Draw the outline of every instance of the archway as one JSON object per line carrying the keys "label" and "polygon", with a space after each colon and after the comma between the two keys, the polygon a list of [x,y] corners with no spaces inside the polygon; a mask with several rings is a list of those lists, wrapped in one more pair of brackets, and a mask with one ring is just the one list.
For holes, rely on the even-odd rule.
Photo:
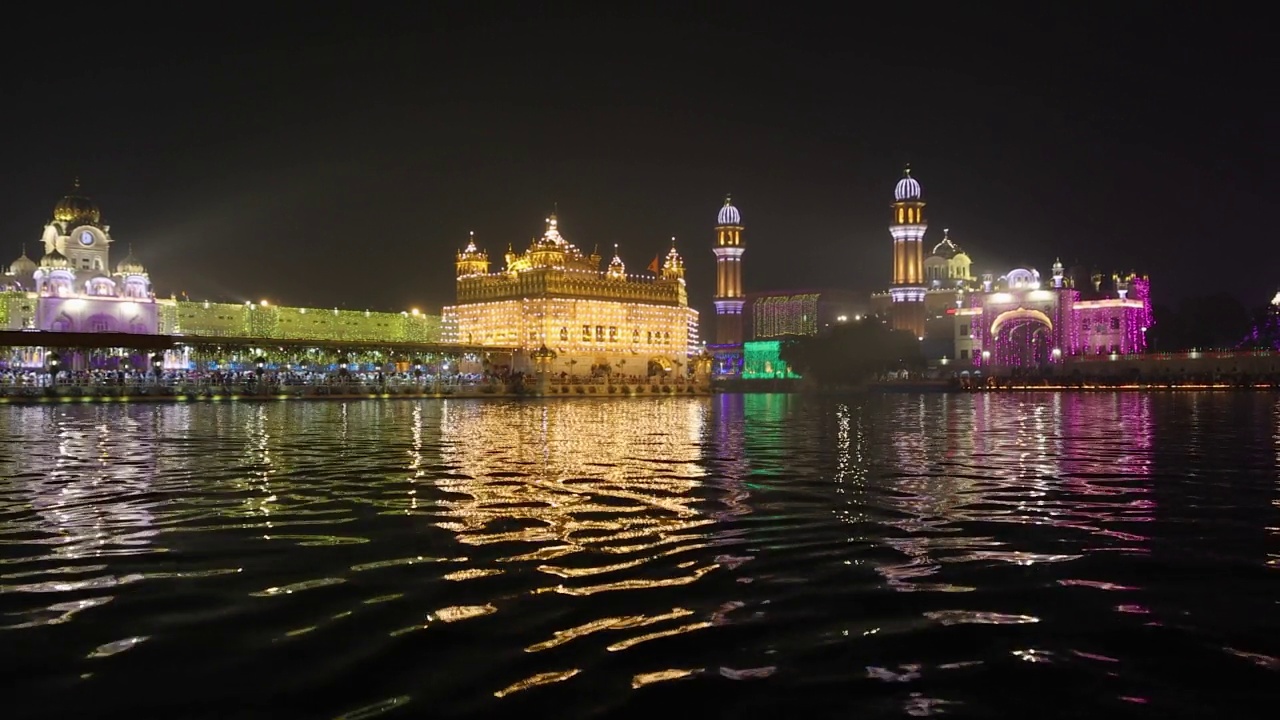
{"label": "archway", "polygon": [[665,375],[674,368],[669,358],[656,356],[651,358],[648,362],[647,374],[650,376],[661,375]]}
{"label": "archway", "polygon": [[994,340],[993,365],[1017,368],[1035,368],[1047,365],[1050,361],[1053,344],[1053,324],[1050,318],[1041,311],[1020,308],[1000,314],[991,325],[991,336]]}

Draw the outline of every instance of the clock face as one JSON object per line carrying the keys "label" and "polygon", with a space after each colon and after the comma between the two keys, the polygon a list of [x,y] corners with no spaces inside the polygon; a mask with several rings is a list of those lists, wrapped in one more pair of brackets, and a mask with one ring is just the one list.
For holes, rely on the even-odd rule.
{"label": "clock face", "polygon": [[94,241],[94,237],[92,233],[88,231],[84,231],[80,237],[80,241],[83,245],[88,246],[92,245]]}

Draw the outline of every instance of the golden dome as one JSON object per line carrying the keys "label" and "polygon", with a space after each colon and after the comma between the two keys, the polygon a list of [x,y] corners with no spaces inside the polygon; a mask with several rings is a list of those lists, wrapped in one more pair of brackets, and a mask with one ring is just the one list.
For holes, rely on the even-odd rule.
{"label": "golden dome", "polygon": [[80,193],[80,185],[78,177],[74,182],[72,192],[63,197],[55,206],[53,216],[55,221],[70,224],[98,224],[100,220],[100,210],[94,202]]}

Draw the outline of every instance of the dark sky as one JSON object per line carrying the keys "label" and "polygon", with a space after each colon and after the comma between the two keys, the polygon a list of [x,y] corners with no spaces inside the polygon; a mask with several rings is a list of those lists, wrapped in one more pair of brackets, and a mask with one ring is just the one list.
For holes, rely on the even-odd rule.
{"label": "dark sky", "polygon": [[130,242],[163,293],[186,291],[193,297],[380,309],[437,308],[452,299],[453,255],[471,230],[494,257],[540,233],[544,216],[558,202],[562,232],[583,248],[620,244],[631,269],[640,270],[676,236],[688,260],[691,294],[702,307],[712,294],[712,226],[724,192],[732,192],[747,226],[745,270],[749,290],[804,286],[870,290],[887,284],[890,268],[889,201],[905,160],[923,185],[933,243],[948,226],[982,273],[1029,263],[1046,273],[1054,258],[1150,273],[1158,301],[1229,290],[1251,305],[1266,302],[1280,282],[1273,225],[1277,205],[1275,51],[1246,11],[1211,14],[1177,2],[1090,4],[909,3],[867,14],[819,14],[779,2],[757,8],[719,2],[702,14],[677,3],[658,10],[536,10],[532,4],[430,3],[326,14],[319,3],[271,11],[231,4],[136,13],[105,5],[72,13],[85,34],[52,32],[68,22],[67,10],[8,24],[3,52],[6,140],[0,172],[0,231],[6,256],[34,246],[54,204],[78,174],[113,228],[119,260]]}

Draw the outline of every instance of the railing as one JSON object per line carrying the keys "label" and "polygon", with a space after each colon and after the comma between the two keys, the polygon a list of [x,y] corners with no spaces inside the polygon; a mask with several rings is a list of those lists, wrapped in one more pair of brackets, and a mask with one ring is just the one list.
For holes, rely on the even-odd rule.
{"label": "railing", "polygon": [[1249,350],[1197,350],[1174,352],[1161,352],[1118,354],[1085,354],[1069,356],[1070,362],[1096,362],[1119,361],[1157,360],[1163,361],[1174,360],[1225,359],[1251,357],[1267,358],[1280,357],[1280,353],[1269,350]]}
{"label": "railing", "polygon": [[81,379],[59,378],[53,381],[46,374],[0,382],[0,398],[31,398],[45,396],[74,397],[205,397],[228,396],[276,397],[283,396],[441,395],[503,392],[505,384],[492,382],[467,382],[452,380],[419,381],[395,378],[379,381],[358,378],[283,382],[272,379],[254,379],[214,380],[210,378],[186,379],[162,378],[131,378],[120,381],[112,379]]}
{"label": "railing", "polygon": [[[538,392],[536,378],[530,376],[510,383],[494,380],[388,378],[384,380],[334,377],[308,381],[294,380],[282,382],[272,378],[213,379],[209,378],[127,378],[121,381],[111,378],[94,379],[61,377],[53,380],[46,374],[0,380],[0,398],[15,400],[47,398],[79,399],[144,398],[200,399],[211,398],[284,398],[321,397],[529,395]],[[683,379],[666,380],[654,378],[631,381],[582,378],[548,378],[547,395],[704,394],[710,392],[710,384]]]}

